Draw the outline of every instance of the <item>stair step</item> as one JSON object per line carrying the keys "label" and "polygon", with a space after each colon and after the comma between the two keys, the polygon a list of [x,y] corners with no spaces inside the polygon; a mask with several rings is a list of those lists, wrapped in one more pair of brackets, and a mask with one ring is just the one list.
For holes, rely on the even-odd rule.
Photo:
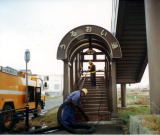
{"label": "stair step", "polygon": [[105,90],[92,90],[88,89],[88,94],[99,94],[104,93],[102,94],[107,94],[107,91]]}
{"label": "stair step", "polygon": [[82,100],[104,100],[109,98],[106,97],[100,97],[102,96],[98,97],[93,97],[87,96],[89,97],[83,97]]}
{"label": "stair step", "polygon": [[92,94],[88,92],[87,96],[85,97],[94,97],[92,98],[97,97],[107,97],[107,96],[106,92],[105,94],[98,93]]}
{"label": "stair step", "polygon": [[90,100],[88,101],[84,100],[86,101],[81,101],[84,102],[86,104],[107,104],[108,102],[108,100]]}
{"label": "stair step", "polygon": [[[96,86],[91,86],[91,81],[89,76],[85,81],[83,87],[87,88],[88,89],[88,93],[87,96],[82,98],[83,109],[84,111],[91,121],[108,120],[110,120],[111,116],[110,112],[108,110],[108,102],[107,89],[105,85],[104,78],[102,77],[96,77]],[[82,121],[83,118],[79,115],[77,115],[77,116],[80,121]],[[79,114],[78,111],[77,113]]]}
{"label": "stair step", "polygon": [[[109,121],[111,120],[111,115],[110,114],[104,115],[90,114],[87,116],[89,117],[89,121]],[[85,121],[85,119],[84,121],[82,116],[77,116],[79,117],[75,119],[79,122]],[[97,123],[98,123],[99,122],[97,122]]]}
{"label": "stair step", "polygon": [[105,114],[110,114],[110,112],[108,111],[91,111],[93,112],[86,111],[85,113],[88,115],[96,114],[107,115]]}
{"label": "stair step", "polygon": [[103,87],[84,87],[88,89],[88,91],[105,91],[107,90]]}
{"label": "stair step", "polygon": [[[87,81],[85,81],[84,84],[91,84],[91,80]],[[97,81],[96,79],[96,83],[104,84],[104,81]]]}
{"label": "stair step", "polygon": [[98,106],[104,107],[108,107],[106,103],[104,104],[85,104],[84,103],[83,108],[87,108],[100,107]]}
{"label": "stair step", "polygon": [[107,97],[106,92],[101,93],[103,92],[94,92],[96,93],[92,92],[91,94],[89,91],[86,97],[91,97],[89,96],[94,97],[97,95],[97,97],[99,97],[103,96],[103,95]]}
{"label": "stair step", "polygon": [[95,94],[99,94],[100,95],[108,93],[105,91],[95,91],[97,90],[92,91],[88,90],[88,94],[92,94],[90,95]]}
{"label": "stair step", "polygon": [[99,106],[101,107],[89,108],[84,108],[82,109],[86,112],[90,112],[103,111],[107,111],[108,109],[108,107],[103,107]]}
{"label": "stair step", "polygon": [[[104,82],[97,82],[96,80],[96,84],[104,84]],[[91,84],[91,82],[86,82],[83,84]]]}
{"label": "stair step", "polygon": [[100,85],[93,86],[91,85],[83,85],[83,88],[93,89],[102,88],[106,88],[104,86]]}
{"label": "stair step", "polygon": [[84,86],[96,87],[97,86],[103,86],[104,88],[104,83],[96,83],[96,86],[92,86],[91,83],[84,83]]}

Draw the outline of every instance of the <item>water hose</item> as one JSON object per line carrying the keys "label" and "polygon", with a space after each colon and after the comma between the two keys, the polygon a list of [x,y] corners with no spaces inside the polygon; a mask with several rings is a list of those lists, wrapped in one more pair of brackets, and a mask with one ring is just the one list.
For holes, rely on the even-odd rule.
{"label": "water hose", "polygon": [[64,102],[59,108],[57,114],[57,118],[59,125],[60,126],[56,126],[48,127],[40,129],[32,130],[28,132],[22,133],[25,134],[36,134],[48,132],[54,130],[53,132],[59,130],[65,130],[71,133],[76,134],[86,134],[93,133],[95,130],[95,126],[93,125],[78,123],[75,125],[69,126],[64,124],[62,119],[62,115],[64,107],[67,105],[67,106],[71,106],[78,110],[82,115],[87,122],[89,120],[87,116],[84,112],[79,106],[75,105],[71,102]]}
{"label": "water hose", "polygon": [[91,133],[95,131],[95,127],[93,125],[78,123],[76,125],[70,126],[64,124],[61,115],[62,117],[62,112],[64,107],[67,105],[71,106],[77,109],[78,109],[78,110],[82,115],[85,119],[87,122],[89,119],[82,109],[78,106],[73,104],[72,102],[64,102],[59,108],[57,115],[58,122],[60,125],[62,127],[69,132],[75,134],[86,134]]}

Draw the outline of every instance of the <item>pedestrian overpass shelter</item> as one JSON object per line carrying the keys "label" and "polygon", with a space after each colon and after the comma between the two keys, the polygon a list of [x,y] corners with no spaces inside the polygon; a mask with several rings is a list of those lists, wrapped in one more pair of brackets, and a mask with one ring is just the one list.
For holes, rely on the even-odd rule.
{"label": "pedestrian overpass shelter", "polygon": [[[160,74],[155,73],[160,66],[160,64],[156,56],[160,55],[156,49],[160,49],[158,45],[160,38],[158,38],[158,32],[159,25],[154,25],[160,23],[160,18],[158,15],[160,8],[160,4],[156,4],[156,0],[113,0],[112,24],[112,28],[110,32],[103,28],[98,26],[92,25],[84,25],[73,29],[66,34],[61,41],[58,48],[57,55],[57,60],[63,60],[64,64],[64,89],[63,94],[65,98],[70,92],[83,87],[88,88],[89,92],[87,97],[83,98],[85,112],[89,114],[91,120],[107,120],[117,115],[117,84],[121,84],[121,103],[122,107],[126,106],[125,98],[126,96],[126,84],[136,83],[140,82],[148,62],[148,57],[149,55],[150,72],[157,76],[150,75],[151,88],[153,88],[151,94],[151,111],[155,113],[160,112],[156,106],[160,106],[159,97],[157,94],[160,83],[158,83],[158,75],[160,78]],[[104,66],[103,70],[97,70],[96,74],[97,86],[93,88],[90,84],[90,78],[84,69],[84,63],[89,61],[87,60],[91,60],[96,63],[102,62]],[[148,48],[150,49],[147,54],[147,41],[148,43]],[[90,56],[90,58],[86,60],[86,56]],[[103,56],[103,58],[99,59],[99,56]],[[156,71],[152,70],[151,70],[152,67]],[[156,68],[154,64],[158,66]]]}

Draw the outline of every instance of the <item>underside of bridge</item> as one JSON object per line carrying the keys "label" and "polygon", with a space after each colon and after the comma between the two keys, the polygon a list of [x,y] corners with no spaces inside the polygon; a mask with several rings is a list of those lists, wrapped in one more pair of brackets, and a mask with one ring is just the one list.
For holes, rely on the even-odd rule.
{"label": "underside of bridge", "polygon": [[147,55],[147,45],[146,32],[146,28],[145,11],[144,0],[113,0],[113,9],[112,24],[112,28],[111,33],[116,37],[119,42],[121,46],[123,58],[117,62],[117,83],[125,83],[127,84],[132,83],[136,83],[140,82],[148,62]]}
{"label": "underside of bridge", "polygon": [[147,63],[149,63],[149,70],[150,92],[150,103],[151,113],[160,114],[160,96],[159,98],[160,92],[159,90],[160,86],[159,80],[160,76],[159,68],[160,70],[160,60],[159,62],[160,52],[159,54],[160,46],[159,47],[160,39],[159,37],[160,33],[160,15],[159,17],[160,9],[160,0],[113,0],[113,4],[112,27],[111,33],[116,37],[119,42],[121,46],[122,52],[123,57],[117,63],[117,83],[121,83],[125,84],[130,83],[136,83],[140,82],[146,67]]}

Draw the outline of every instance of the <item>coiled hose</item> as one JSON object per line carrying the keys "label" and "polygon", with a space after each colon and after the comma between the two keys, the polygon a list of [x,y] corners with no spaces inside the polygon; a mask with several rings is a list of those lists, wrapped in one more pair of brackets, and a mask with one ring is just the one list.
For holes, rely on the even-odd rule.
{"label": "coiled hose", "polygon": [[71,106],[78,110],[82,115],[87,122],[89,119],[82,109],[79,106],[75,105],[71,102],[65,102],[62,104],[61,105],[58,110],[57,117],[57,121],[58,119],[59,126],[53,127],[55,126],[51,127],[48,127],[40,129],[34,130],[28,132],[22,133],[25,134],[34,134],[45,133],[53,130],[57,131],[58,130],[66,130],[71,133],[76,134],[86,134],[93,133],[95,131],[95,127],[94,125],[84,124],[77,123],[76,125],[70,126],[64,124],[62,119],[62,115],[64,107],[67,105],[67,106]]}
{"label": "coiled hose", "polygon": [[73,104],[72,102],[64,102],[59,108],[57,115],[57,118],[60,125],[62,127],[69,132],[75,134],[86,134],[91,133],[95,131],[95,127],[92,125],[85,124],[81,124],[77,123],[76,125],[72,126],[68,126],[64,124],[61,115],[62,117],[62,113],[63,109],[66,105],[71,106],[77,109],[78,109],[78,110],[82,115],[85,119],[87,122],[89,119],[82,109],[78,106]]}

